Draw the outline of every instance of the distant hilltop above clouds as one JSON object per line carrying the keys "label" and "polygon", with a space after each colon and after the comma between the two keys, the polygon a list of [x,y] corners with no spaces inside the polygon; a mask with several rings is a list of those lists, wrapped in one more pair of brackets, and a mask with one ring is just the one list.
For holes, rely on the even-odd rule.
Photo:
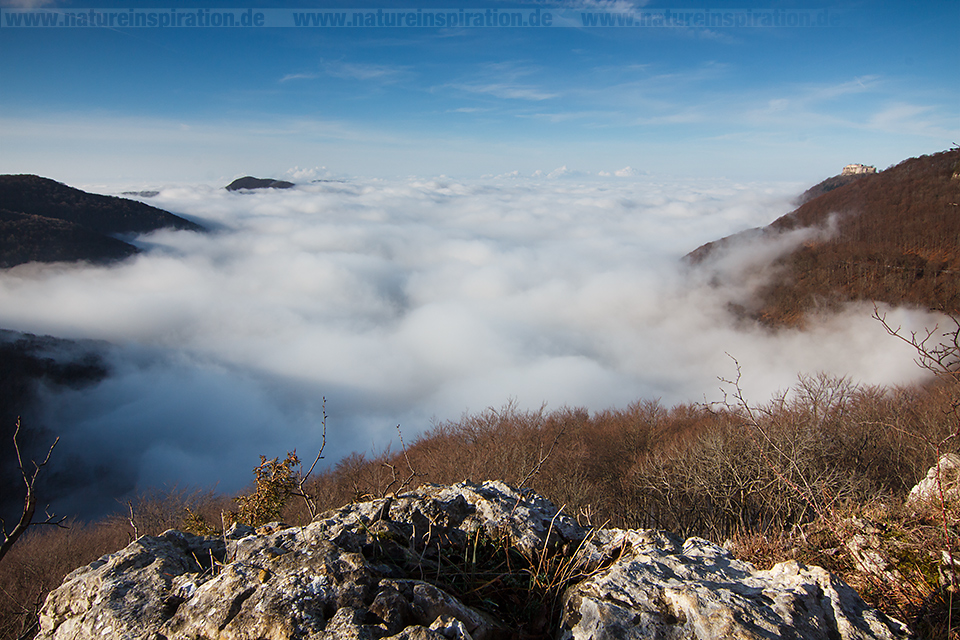
{"label": "distant hilltop above clouds", "polygon": [[290,182],[268,178],[257,178],[250,176],[246,176],[235,180],[225,187],[229,191],[251,190],[272,188],[273,189],[288,189],[295,185]]}

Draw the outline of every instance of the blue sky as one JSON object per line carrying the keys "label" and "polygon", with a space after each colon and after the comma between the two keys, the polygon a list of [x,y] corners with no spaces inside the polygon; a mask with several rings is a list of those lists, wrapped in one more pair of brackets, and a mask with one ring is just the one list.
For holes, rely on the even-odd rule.
{"label": "blue sky", "polygon": [[[0,28],[0,53],[4,61],[0,111],[0,171],[37,173],[75,184],[150,184],[178,181],[214,183],[243,174],[308,177],[442,175],[465,178],[566,169],[569,176],[598,176],[631,167],[634,173],[702,178],[815,181],[853,161],[884,167],[910,156],[943,150],[960,138],[960,49],[956,45],[960,7],[955,1],[918,3],[863,1],[812,3],[769,0],[765,2],[650,3],[643,9],[686,8],[830,11],[838,26],[823,28],[401,28],[271,28],[249,29],[181,28]],[[462,3],[433,0],[423,3],[223,3],[219,6],[293,10],[479,8],[566,11],[640,8],[629,3]],[[45,11],[68,11],[129,5],[69,2],[37,5]],[[174,3],[168,6],[196,8],[198,3]]]}

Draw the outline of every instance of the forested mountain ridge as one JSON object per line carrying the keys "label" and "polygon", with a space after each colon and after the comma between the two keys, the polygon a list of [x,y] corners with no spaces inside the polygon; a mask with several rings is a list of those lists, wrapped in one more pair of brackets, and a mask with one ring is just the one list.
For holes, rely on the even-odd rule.
{"label": "forested mountain ridge", "polygon": [[811,239],[772,264],[779,276],[758,291],[752,304],[735,309],[739,313],[770,326],[800,326],[810,310],[834,309],[846,301],[867,300],[935,309],[953,313],[960,312],[960,147],[940,153],[909,159],[879,173],[861,175],[808,201],[760,230],[753,230],[699,247],[685,258],[697,266],[731,243],[732,239],[753,234],[763,237],[805,227],[831,227],[833,232]]}

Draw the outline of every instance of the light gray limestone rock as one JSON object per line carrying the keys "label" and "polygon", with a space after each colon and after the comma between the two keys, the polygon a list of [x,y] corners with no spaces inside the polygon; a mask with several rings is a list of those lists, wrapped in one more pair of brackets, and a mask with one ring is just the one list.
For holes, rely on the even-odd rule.
{"label": "light gray limestone rock", "polygon": [[724,549],[698,537],[683,541],[662,531],[607,531],[602,546],[619,557],[612,565],[568,589],[564,596],[560,638],[567,640],[690,639],[739,638],[792,638],[842,640],[908,637],[905,626],[866,606],[853,589],[820,567],[805,567],[793,561],[778,564],[768,571],[758,571],[749,564],[735,559]]}
{"label": "light gray limestone rock", "polygon": [[511,628],[499,617],[508,603],[463,602],[472,590],[455,586],[471,552],[507,546],[519,557],[538,559],[553,554],[590,577],[566,589],[558,638],[749,638],[800,637],[841,639],[905,637],[901,626],[865,606],[855,592],[822,569],[788,563],[760,572],[714,545],[694,537],[684,542],[664,532],[603,530],[588,532],[542,497],[495,482],[444,487],[428,485],[407,494],[348,506],[326,513],[307,526],[235,527],[222,537],[203,537],[171,531],[157,537],[146,537],[67,576],[62,586],[50,594],[41,612],[39,640],[135,640],[501,640],[523,637],[521,629]]}
{"label": "light gray limestone rock", "polygon": [[937,463],[929,469],[927,475],[912,488],[907,499],[907,504],[923,501],[939,500],[941,485],[943,490],[944,499],[948,501],[955,501],[960,500],[960,456],[953,454],[943,454]]}

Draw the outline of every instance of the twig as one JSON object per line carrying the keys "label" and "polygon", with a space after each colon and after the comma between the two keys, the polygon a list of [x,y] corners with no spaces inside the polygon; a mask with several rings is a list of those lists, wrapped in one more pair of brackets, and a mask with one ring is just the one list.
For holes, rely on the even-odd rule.
{"label": "twig", "polygon": [[135,518],[135,514],[132,501],[127,501],[128,511],[128,521],[134,533],[134,541],[140,537],[138,528],[136,522]]}

